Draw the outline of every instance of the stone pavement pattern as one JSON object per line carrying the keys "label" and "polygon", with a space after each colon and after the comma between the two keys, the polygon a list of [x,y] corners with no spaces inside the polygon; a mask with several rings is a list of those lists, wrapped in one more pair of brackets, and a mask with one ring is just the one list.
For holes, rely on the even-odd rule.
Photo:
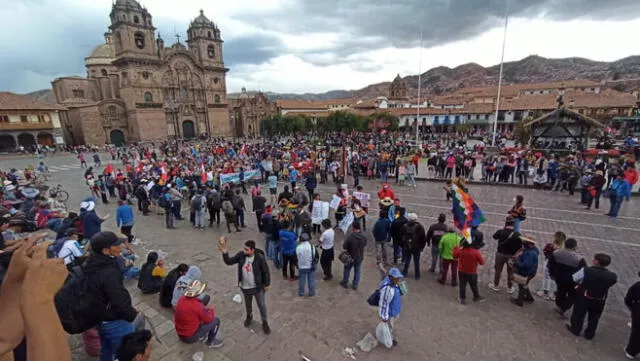
{"label": "stone pavement pattern", "polygon": [[[628,337],[628,313],[622,302],[626,290],[636,279],[640,269],[639,200],[635,198],[624,204],[620,218],[613,220],[603,215],[609,202],[604,200],[602,210],[587,212],[579,205],[578,196],[570,197],[565,193],[476,185],[471,185],[470,191],[488,219],[481,229],[485,234],[487,264],[480,269],[480,292],[488,299],[485,303],[462,306],[457,301],[457,288],[436,284],[434,275],[425,272],[431,260],[428,251],[422,254],[423,278],[417,282],[409,270],[409,293],[403,300],[403,311],[397,323],[396,336],[400,345],[392,351],[379,347],[366,354],[358,352],[355,358],[370,360],[594,360],[623,359],[621,351]],[[250,329],[243,328],[244,305],[232,302],[231,298],[237,293],[236,268],[224,265],[215,245],[218,237],[226,233],[222,228],[195,230],[185,222],[178,222],[179,229],[167,231],[160,216],[143,217],[136,214],[134,233],[143,240],[137,251],[143,260],[149,250],[161,250],[169,254],[168,261],[173,266],[181,262],[198,265],[202,270],[217,314],[221,319],[225,345],[218,352],[199,345],[183,345],[169,326],[172,318],[170,312],[160,309],[154,296],[143,296],[130,284],[136,307],[148,315],[168,349],[155,343],[153,360],[190,360],[194,351],[205,351],[205,360],[300,360],[302,354],[313,360],[351,360],[342,354],[345,347],[352,347],[368,332],[374,333],[378,321],[376,309],[368,306],[364,301],[377,286],[379,280],[372,243],[368,244],[361,285],[358,291],[341,289],[336,280],[325,282],[317,275],[317,297],[297,298],[297,283],[282,280],[279,270],[272,267],[272,286],[267,294],[267,305],[272,334],[265,337],[256,319]],[[528,218],[523,225],[524,232],[533,234],[541,247],[550,240],[554,231],[561,230],[579,241],[579,250],[589,258],[596,252],[608,252],[613,258],[611,269],[619,274],[619,283],[613,288],[595,340],[589,341],[569,335],[558,316],[552,311],[552,303],[537,298],[532,306],[521,308],[511,305],[505,292],[495,293],[486,287],[493,274],[493,255],[496,245],[491,236],[501,225],[515,195],[520,193],[525,196]],[[440,183],[420,182],[417,189],[394,187],[398,196],[409,211],[417,213],[425,227],[434,222],[439,213],[450,214],[450,204],[446,202]],[[63,184],[71,193],[71,201],[74,205],[88,194],[82,178],[82,169],[56,173],[50,182]],[[230,252],[239,251],[245,239],[255,239],[261,248],[264,244],[262,235],[258,234],[254,218],[249,212],[246,216],[248,227],[242,232],[229,235]],[[47,158],[49,165],[73,164],[77,162],[73,157]],[[99,214],[115,214],[115,204],[97,206]],[[318,190],[326,200],[336,188],[321,184]],[[0,161],[1,168],[27,164],[25,160]],[[377,183],[364,181],[365,191],[377,192]],[[116,229],[112,218],[104,224],[104,229]],[[78,360],[88,359],[80,349],[73,356]],[[342,275],[341,266],[336,260],[333,274]],[[373,211],[368,221],[370,228],[377,215]],[[340,245],[344,237],[338,232],[336,244]],[[540,283],[539,277],[531,283],[535,290]],[[78,339],[74,336],[72,344],[78,346]]]}

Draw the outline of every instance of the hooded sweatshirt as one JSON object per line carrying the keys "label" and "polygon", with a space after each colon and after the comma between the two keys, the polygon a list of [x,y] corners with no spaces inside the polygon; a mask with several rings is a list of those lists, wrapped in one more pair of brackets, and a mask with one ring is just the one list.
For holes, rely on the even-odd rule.
{"label": "hooded sweatshirt", "polygon": [[190,281],[195,280],[200,280],[201,274],[201,270],[196,266],[190,266],[186,274],[178,279],[176,283],[175,287],[173,291],[173,296],[171,302],[173,307],[176,307],[178,301],[183,294],[183,289],[188,285]]}
{"label": "hooded sweatshirt", "polygon": [[516,261],[516,273],[520,275],[528,277],[532,277],[536,275],[538,266],[539,250],[535,247],[525,247],[520,255]]}
{"label": "hooded sweatshirt", "polygon": [[401,311],[401,295],[400,290],[398,286],[393,284],[388,276],[381,282],[380,287],[379,313],[380,319],[387,320],[392,317],[398,317]]}

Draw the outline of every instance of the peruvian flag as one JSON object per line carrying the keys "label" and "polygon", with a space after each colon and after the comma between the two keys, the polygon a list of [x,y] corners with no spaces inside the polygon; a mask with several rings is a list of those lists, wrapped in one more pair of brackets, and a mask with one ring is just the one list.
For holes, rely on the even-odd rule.
{"label": "peruvian flag", "polygon": [[110,162],[105,169],[104,172],[104,174],[109,174],[113,173],[114,169],[113,165]]}
{"label": "peruvian flag", "polygon": [[242,147],[240,153],[241,156],[245,156],[246,154],[246,142]]}
{"label": "peruvian flag", "polygon": [[207,180],[207,174],[205,170],[204,164],[202,162],[201,165],[201,180],[202,184],[206,184]]}
{"label": "peruvian flag", "polygon": [[168,175],[167,170],[165,165],[163,164],[161,168],[161,180],[162,184],[166,184],[168,179]]}

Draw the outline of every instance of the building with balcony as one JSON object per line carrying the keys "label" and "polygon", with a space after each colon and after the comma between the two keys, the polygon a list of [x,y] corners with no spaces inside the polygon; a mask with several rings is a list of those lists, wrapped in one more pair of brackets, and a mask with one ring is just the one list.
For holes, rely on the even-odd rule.
{"label": "building with balcony", "polygon": [[66,109],[59,105],[46,103],[33,100],[25,96],[7,92],[0,92],[0,152],[12,152],[23,146],[25,150],[33,151],[37,145],[53,146],[65,144],[60,119],[60,113]]}

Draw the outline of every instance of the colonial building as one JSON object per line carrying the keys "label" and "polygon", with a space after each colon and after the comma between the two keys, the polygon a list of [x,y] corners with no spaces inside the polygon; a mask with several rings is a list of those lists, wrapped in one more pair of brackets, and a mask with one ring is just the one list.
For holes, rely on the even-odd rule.
{"label": "colonial building", "polygon": [[276,103],[269,100],[264,94],[260,92],[249,94],[243,86],[241,93],[235,97],[229,97],[229,104],[231,112],[232,135],[235,137],[242,137],[247,136],[252,137],[260,134],[260,122],[267,117],[278,113]]}
{"label": "colonial building", "polygon": [[135,0],[115,0],[110,15],[111,25],[105,36],[105,42],[95,48],[85,60],[88,77],[65,77],[54,80],[52,84],[57,101],[68,109],[61,118],[75,144],[90,144],[119,143],[174,138],[191,138],[204,134],[215,136],[232,134],[226,94],[226,74],[228,70],[224,65],[221,33],[218,27],[200,11],[200,15],[192,21],[187,31],[186,45],[178,41],[167,49],[162,38],[156,34],[151,14]]}
{"label": "colonial building", "polygon": [[389,93],[388,98],[391,100],[408,100],[408,89],[406,84],[399,74],[398,74],[391,84],[389,88]]}
{"label": "colonial building", "polygon": [[58,113],[65,110],[62,106],[36,101],[24,96],[6,92],[0,92],[0,152],[8,152],[15,151],[19,147],[23,147],[27,150],[33,150],[36,145],[45,145],[49,146],[64,145],[63,133]]}

